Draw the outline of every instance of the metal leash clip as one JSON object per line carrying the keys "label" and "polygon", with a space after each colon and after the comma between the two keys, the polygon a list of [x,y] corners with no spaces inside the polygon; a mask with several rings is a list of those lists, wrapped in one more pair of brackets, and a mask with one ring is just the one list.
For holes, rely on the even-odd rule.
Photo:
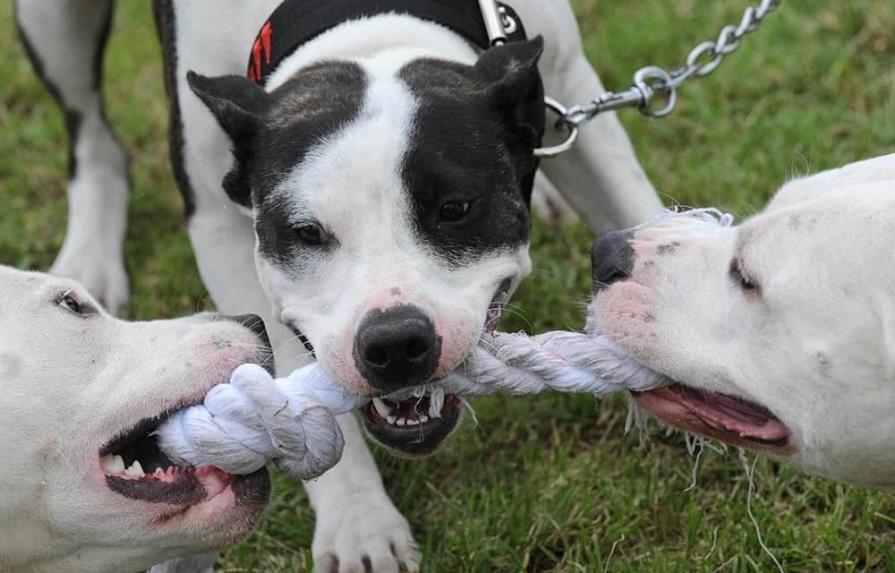
{"label": "metal leash clip", "polygon": [[[575,105],[567,110],[559,103],[547,97],[546,107],[560,115],[557,126],[564,126],[568,133],[567,139],[559,145],[535,150],[534,155],[543,158],[555,157],[572,149],[579,135],[579,128],[601,113],[627,108],[636,108],[644,115],[656,118],[667,116],[674,110],[677,102],[677,88],[690,78],[706,76],[715,70],[726,56],[738,48],[744,36],[758,29],[766,16],[777,8],[783,0],[761,0],[758,7],[748,6],[744,13],[738,26],[728,25],[722,28],[716,40],[703,42],[694,47],[688,55],[685,65],[670,72],[658,66],[648,66],[636,71],[632,87],[624,91],[604,93],[585,104]],[[658,104],[653,102],[657,96],[664,97],[664,103]]]}
{"label": "metal leash clip", "polygon": [[[507,11],[504,7],[498,4],[497,0],[478,0],[491,47],[507,44],[508,36],[516,32],[518,25],[516,21]],[[568,121],[569,110],[553,98],[545,96],[545,106],[558,116],[557,128],[565,128],[568,132],[566,139],[556,146],[539,148],[534,151],[534,155],[540,158],[549,158],[561,155],[572,149],[579,136],[579,127]]]}
{"label": "metal leash clip", "polygon": [[568,119],[570,115],[571,111],[556,100],[549,96],[545,96],[545,105],[548,110],[556,114],[558,118],[555,124],[556,129],[561,129],[567,132],[566,138],[560,143],[553,146],[537,148],[533,152],[536,157],[546,159],[557,157],[566,153],[572,149],[577,142],[580,132],[579,124],[575,124]]}

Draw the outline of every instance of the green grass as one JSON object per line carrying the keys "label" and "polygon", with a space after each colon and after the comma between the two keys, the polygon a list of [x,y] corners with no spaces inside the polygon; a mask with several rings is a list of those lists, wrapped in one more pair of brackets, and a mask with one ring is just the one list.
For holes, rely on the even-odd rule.
{"label": "green grass", "polygon": [[[642,446],[636,435],[623,435],[625,404],[619,398],[599,403],[588,397],[551,396],[516,400],[498,398],[476,401],[478,427],[468,421],[448,447],[433,459],[409,463],[378,453],[390,493],[411,522],[424,553],[426,572],[555,571],[759,572],[773,570],[746,513],[747,480],[736,455],[703,454],[697,487],[687,493],[693,463],[678,439],[655,436]],[[744,216],[759,210],[776,187],[788,178],[895,150],[895,4],[890,0],[790,1],[711,76],[685,86],[678,112],[663,121],[645,119],[630,111],[622,116],[649,175],[669,202],[719,206]],[[121,2],[106,66],[110,113],[133,157],[133,188],[127,253],[135,292],[130,316],[143,320],[189,313],[208,306],[183,227],[180,202],[166,159],[166,115],[159,56],[147,2]],[[13,33],[10,2],[0,3],[0,87],[0,262],[45,270],[62,242],[65,220],[66,145],[61,118],[33,76]],[[805,477],[787,467],[761,459],[757,466],[753,510],[769,546],[789,571],[895,571],[895,501],[891,496]],[[588,52],[608,87],[627,88],[633,71],[644,64],[677,65],[692,45],[713,35],[723,23],[736,21],[744,0],[576,1]],[[534,236],[535,273],[515,301],[524,317],[508,316],[507,329],[579,327],[588,290],[590,235],[577,225],[558,232],[537,225]],[[313,521],[302,490],[278,475],[272,507],[260,530],[224,558],[226,571],[295,571],[309,568]]]}

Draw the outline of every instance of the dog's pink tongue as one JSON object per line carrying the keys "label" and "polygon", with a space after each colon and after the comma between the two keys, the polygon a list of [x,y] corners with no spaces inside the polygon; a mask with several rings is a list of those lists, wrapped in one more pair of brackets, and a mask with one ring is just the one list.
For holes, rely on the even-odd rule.
{"label": "dog's pink tongue", "polygon": [[685,392],[684,403],[686,407],[708,422],[736,433],[741,437],[766,441],[775,441],[782,440],[788,437],[789,433],[784,425],[765,413],[755,409],[731,397],[717,394],[696,397],[690,396],[691,392]]}

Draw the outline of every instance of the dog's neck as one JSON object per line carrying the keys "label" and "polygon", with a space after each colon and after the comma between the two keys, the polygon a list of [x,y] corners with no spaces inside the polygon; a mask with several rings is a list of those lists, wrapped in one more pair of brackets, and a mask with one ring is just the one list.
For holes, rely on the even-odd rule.
{"label": "dog's neck", "polygon": [[471,65],[477,60],[477,50],[459,35],[437,24],[405,15],[389,14],[343,23],[301,46],[281,63],[268,79],[265,86],[268,91],[272,91],[286,82],[302,69],[321,62],[338,60],[362,63],[376,63],[377,67],[388,66],[396,72],[407,63],[420,58],[433,58]]}

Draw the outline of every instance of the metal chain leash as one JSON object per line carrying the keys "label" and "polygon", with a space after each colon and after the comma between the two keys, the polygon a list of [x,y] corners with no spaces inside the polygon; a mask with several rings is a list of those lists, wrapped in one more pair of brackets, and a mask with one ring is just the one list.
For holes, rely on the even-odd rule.
{"label": "metal chain leash", "polygon": [[[743,37],[759,28],[765,18],[781,4],[782,0],[762,0],[758,7],[752,6],[747,7],[738,26],[728,25],[723,27],[715,40],[702,42],[692,49],[686,60],[686,64],[670,72],[661,67],[653,65],[641,68],[635,73],[633,86],[623,92],[606,92],[585,104],[577,105],[567,109],[552,98],[546,98],[546,106],[560,117],[557,125],[564,126],[568,132],[566,140],[555,146],[536,149],[535,155],[542,158],[556,157],[570,151],[578,139],[580,127],[604,112],[628,108],[636,108],[644,115],[657,118],[666,116],[674,110],[677,102],[677,88],[690,78],[707,76],[719,66],[725,56],[739,48]],[[664,98],[664,104],[657,106],[654,101],[657,96]]]}

